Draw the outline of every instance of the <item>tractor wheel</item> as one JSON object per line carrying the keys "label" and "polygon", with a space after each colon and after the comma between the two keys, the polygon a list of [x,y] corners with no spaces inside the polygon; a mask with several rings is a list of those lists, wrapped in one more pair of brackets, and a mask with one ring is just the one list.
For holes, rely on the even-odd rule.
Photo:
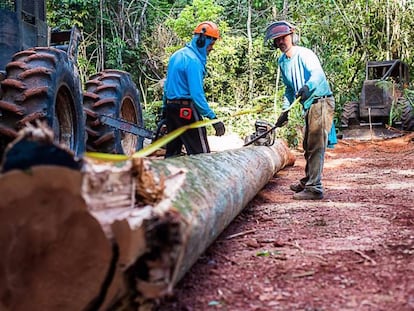
{"label": "tractor wheel", "polygon": [[86,91],[84,94],[84,108],[87,116],[86,123],[86,129],[88,134],[87,145],[87,150],[90,151],[130,155],[143,147],[144,138],[120,130],[100,122],[99,117],[103,115],[122,120],[127,121],[143,128],[143,122],[142,111],[139,99],[139,94],[135,84],[127,72],[116,70],[105,70],[91,77],[86,84]]}
{"label": "tractor wheel", "polygon": [[6,145],[16,138],[18,131],[28,123],[33,123],[37,120],[45,121],[53,131],[55,141],[71,150],[78,156],[85,151],[85,118],[83,110],[81,85],[76,67],[69,59],[66,53],[58,49],[45,47],[29,49],[15,54],[11,62],[6,65],[7,77],[1,83],[3,95],[0,101],[0,153],[3,154]]}
{"label": "tractor wheel", "polygon": [[414,110],[409,100],[403,100],[398,103],[401,107],[402,112],[401,117],[402,129],[406,131],[414,131]]}
{"label": "tractor wheel", "polygon": [[351,101],[353,102],[348,102],[344,105],[342,114],[341,119],[341,126],[342,128],[346,128],[353,125],[358,125],[359,123],[359,102],[355,101]]}

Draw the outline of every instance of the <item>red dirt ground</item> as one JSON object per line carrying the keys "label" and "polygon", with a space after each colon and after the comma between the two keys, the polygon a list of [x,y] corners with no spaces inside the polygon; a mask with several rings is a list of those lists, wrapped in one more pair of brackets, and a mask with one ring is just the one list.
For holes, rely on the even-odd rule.
{"label": "red dirt ground", "polygon": [[293,201],[289,185],[302,177],[305,162],[301,153],[296,150],[297,159],[294,166],[283,169],[263,188],[244,210],[206,251],[175,288],[174,296],[166,299],[156,309],[160,311],[179,311],[220,310],[237,311],[302,310],[306,311],[341,310],[409,311],[414,308],[414,135],[381,141],[359,141],[343,140],[333,149],[327,150],[323,181],[326,193],[322,201]]}

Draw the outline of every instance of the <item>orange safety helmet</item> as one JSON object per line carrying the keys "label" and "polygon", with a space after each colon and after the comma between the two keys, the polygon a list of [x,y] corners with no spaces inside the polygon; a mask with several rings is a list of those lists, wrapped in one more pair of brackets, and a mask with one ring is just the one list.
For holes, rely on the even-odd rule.
{"label": "orange safety helmet", "polygon": [[215,39],[219,39],[220,37],[220,35],[218,27],[216,24],[210,21],[204,21],[197,25],[193,33],[196,34],[202,34],[206,36],[208,36]]}

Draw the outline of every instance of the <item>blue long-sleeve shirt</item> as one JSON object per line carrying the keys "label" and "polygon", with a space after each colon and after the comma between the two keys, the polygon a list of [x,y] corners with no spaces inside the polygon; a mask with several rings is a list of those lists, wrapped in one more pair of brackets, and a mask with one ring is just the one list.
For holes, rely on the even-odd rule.
{"label": "blue long-sleeve shirt", "polygon": [[194,103],[197,110],[202,116],[211,119],[215,118],[216,116],[214,112],[210,107],[207,101],[204,90],[204,78],[206,73],[207,49],[211,39],[206,38],[206,44],[202,47],[198,47],[196,43],[198,36],[194,36],[192,40],[184,47],[174,53],[170,58],[167,71],[167,76],[164,88],[164,95],[168,100],[179,99],[191,99]]}
{"label": "blue long-sleeve shirt", "polygon": [[295,99],[297,92],[306,84],[309,88],[311,95],[304,103],[304,109],[307,110],[311,105],[315,97],[332,95],[332,92],[328,83],[326,77],[319,60],[315,53],[311,50],[307,48],[299,46],[294,46],[294,53],[290,59],[284,54],[279,58],[278,63],[280,67],[283,81],[286,86],[284,96],[283,109],[286,109]]}
{"label": "blue long-sleeve shirt", "polygon": [[[284,99],[282,108],[285,109],[289,107],[295,99],[297,92],[306,84],[309,88],[311,95],[304,103],[303,106],[305,110],[309,109],[316,97],[333,95],[319,60],[315,53],[311,50],[307,48],[299,46],[295,46],[295,51],[291,58],[289,58],[284,54],[279,58],[278,63],[281,69],[282,77],[284,83],[286,87],[285,90]],[[331,149],[337,142],[337,140],[334,121],[333,123],[328,138],[328,145]]]}

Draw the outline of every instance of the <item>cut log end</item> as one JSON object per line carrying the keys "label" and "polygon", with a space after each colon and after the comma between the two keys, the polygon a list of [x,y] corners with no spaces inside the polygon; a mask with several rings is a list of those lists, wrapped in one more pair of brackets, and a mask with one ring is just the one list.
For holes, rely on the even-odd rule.
{"label": "cut log end", "polygon": [[[104,234],[99,224],[88,211],[80,193],[81,176],[79,172],[59,167],[44,167],[40,166],[33,169],[29,174],[22,171],[12,171],[0,177],[0,197],[9,199],[0,202],[0,247],[2,254],[0,261],[0,298],[3,305],[11,310],[80,310],[101,294],[101,287],[109,269],[112,256],[112,251],[110,243]],[[51,187],[51,180],[56,184]]]}

